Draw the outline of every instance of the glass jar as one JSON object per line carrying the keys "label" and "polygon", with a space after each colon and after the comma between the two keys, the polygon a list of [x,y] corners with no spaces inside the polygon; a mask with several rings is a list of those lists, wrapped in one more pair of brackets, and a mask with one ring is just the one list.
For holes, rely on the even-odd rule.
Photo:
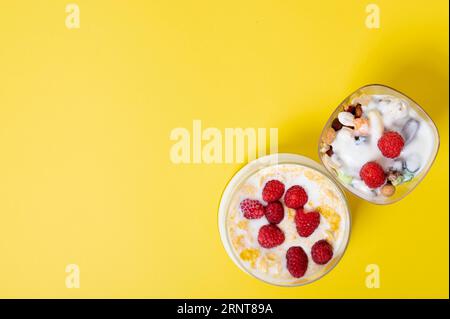
{"label": "glass jar", "polygon": [[[319,140],[319,157],[326,168],[340,184],[352,193],[361,198],[375,204],[391,204],[403,198],[413,190],[427,174],[435,159],[439,146],[439,135],[435,124],[425,111],[414,101],[398,91],[384,85],[372,84],[360,88],[344,99],[333,112],[325,125]],[[345,132],[340,133],[339,123],[334,122],[340,117],[345,119],[349,112],[344,112],[346,108],[353,107],[358,104],[363,104],[362,108],[370,109],[375,103],[374,99],[379,98],[381,102],[377,105],[382,109],[387,105],[382,98],[395,101],[400,109],[406,105],[412,123],[406,122],[402,127],[398,126],[398,131],[406,140],[405,135],[411,135],[414,130],[418,140],[413,140],[409,145],[407,140],[403,149],[398,159],[392,160],[383,157],[376,144],[378,140],[370,141],[371,136],[367,137],[372,145],[370,151],[374,153],[367,157],[369,161],[383,162],[386,175],[386,191],[395,190],[393,195],[380,189],[367,189],[359,176],[359,170],[363,163],[359,162],[359,166],[351,174],[351,163],[358,163],[358,158],[365,159],[369,149],[361,146],[366,136],[355,136],[355,143],[360,143],[358,148],[349,139],[347,155],[342,150],[348,146],[343,146],[342,140],[338,142],[341,154],[336,154],[333,145],[331,152],[326,148],[337,143],[335,138],[332,143],[328,143],[334,134],[338,137],[357,131],[355,126],[344,127]],[[413,161],[411,165],[418,166],[414,161],[421,161],[420,168],[417,172],[409,171],[407,165]],[[387,116],[396,117],[402,116],[401,111]],[[347,156],[347,160],[340,160],[340,156]],[[396,127],[395,121],[391,126]],[[334,131],[333,126],[339,130]],[[382,120],[387,121],[383,116]],[[359,129],[363,134],[363,130]]]}
{"label": "glass jar", "polygon": [[[226,187],[222,195],[219,208],[218,222],[221,239],[226,251],[235,264],[244,271],[257,278],[271,284],[283,286],[300,286],[314,281],[322,277],[334,268],[343,255],[347,246],[350,234],[351,223],[351,219],[347,201],[343,192],[339,185],[320,164],[310,159],[303,156],[292,154],[275,154],[262,157],[247,164],[234,175]],[[340,212],[339,231],[337,238],[333,246],[333,258],[325,265],[316,266],[310,256],[310,245],[303,244],[305,252],[308,256],[311,273],[306,273],[304,277],[297,279],[286,276],[281,279],[266,274],[258,270],[258,265],[255,270],[252,266],[252,262],[243,260],[242,253],[233,244],[237,236],[233,237],[230,230],[232,226],[238,224],[231,221],[231,216],[241,200],[238,193],[249,178],[270,167],[274,168],[278,175],[284,169],[289,170],[304,169],[323,181],[323,186],[332,189],[335,193],[338,203],[342,208]],[[292,242],[289,242],[288,233],[286,233],[285,247],[281,247],[278,252],[278,265],[272,266],[286,268],[285,252],[289,246],[296,244]],[[260,259],[263,254],[272,252],[272,249],[268,249],[260,248]],[[257,235],[255,231],[247,235],[255,239]],[[285,216],[286,224],[294,222],[286,220],[288,213],[285,209]],[[255,220],[247,220],[248,223],[255,223]],[[320,189],[315,189],[314,192],[320,192]],[[287,226],[281,224],[280,228]],[[320,222],[326,224],[325,220]],[[310,236],[313,237],[314,233]]]}

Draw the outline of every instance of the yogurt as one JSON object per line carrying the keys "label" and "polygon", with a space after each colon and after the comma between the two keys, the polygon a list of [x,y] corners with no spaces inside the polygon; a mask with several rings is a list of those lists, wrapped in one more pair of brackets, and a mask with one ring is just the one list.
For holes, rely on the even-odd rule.
{"label": "yogurt", "polygon": [[[411,106],[407,100],[396,96],[385,94],[364,94],[352,100],[340,110],[336,118],[324,132],[320,152],[321,160],[329,170],[333,172],[346,187],[363,198],[377,202],[382,202],[394,195],[396,190],[420,176],[433,160],[436,153],[436,137],[435,128]],[[404,145],[399,156],[392,158],[384,157],[377,143],[385,132],[397,132],[403,139]],[[386,176],[386,182],[378,188],[369,188],[360,176],[361,169],[367,162],[376,162],[381,166]],[[343,114],[347,119],[346,123],[342,123]]]}
{"label": "yogurt", "polygon": [[[341,257],[345,249],[349,234],[349,213],[345,199],[339,187],[326,175],[308,166],[292,163],[281,163],[267,166],[255,171],[240,182],[230,194],[230,200],[221,205],[224,209],[225,230],[222,238],[236,263],[244,270],[258,278],[269,283],[288,286],[305,284],[319,278],[331,269]],[[277,225],[283,232],[285,236],[284,242],[279,246],[267,249],[260,246],[258,242],[258,230],[269,222],[264,217],[257,219],[249,219],[245,218],[239,204],[245,199],[251,198],[263,202],[261,191],[266,183],[274,179],[278,180],[284,184],[287,189],[294,185],[299,185],[304,188],[308,195],[308,201],[303,207],[305,211],[316,211],[320,213],[320,224],[309,237],[300,237],[294,221],[296,210],[285,207],[285,214],[283,220]],[[301,246],[306,253],[309,261],[306,273],[300,278],[293,277],[288,270],[286,264],[286,253],[289,248],[295,246]],[[316,264],[311,258],[311,248],[318,240],[326,240],[333,248],[333,258],[325,265]]]}

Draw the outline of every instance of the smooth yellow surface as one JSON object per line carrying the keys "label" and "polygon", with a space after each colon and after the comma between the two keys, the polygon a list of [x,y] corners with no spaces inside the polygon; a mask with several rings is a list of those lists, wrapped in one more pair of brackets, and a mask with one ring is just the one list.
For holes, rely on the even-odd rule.
{"label": "smooth yellow surface", "polygon": [[[78,0],[81,12],[81,29],[70,30],[65,27],[65,1],[0,1],[0,297],[180,297],[342,298],[449,297],[449,186],[448,1],[374,1],[381,9],[381,28],[368,30],[365,25],[367,1],[112,1]],[[200,119],[205,127],[278,127],[280,151],[298,153],[317,159],[317,139],[328,116],[345,96],[362,85],[375,82],[389,85],[412,97],[423,106],[437,124],[442,141],[437,160],[424,181],[406,199],[389,206],[374,206],[349,195],[354,224],[347,252],[337,267],[321,280],[305,287],[283,288],[264,284],[240,271],[223,250],[217,227],[217,206],[226,183],[243,164],[203,164],[175,165],[169,159],[171,129],[179,127],[191,128],[193,119]],[[66,264],[78,263],[81,273],[81,289],[65,288]],[[365,285],[367,264],[379,264],[382,287],[368,290]]]}

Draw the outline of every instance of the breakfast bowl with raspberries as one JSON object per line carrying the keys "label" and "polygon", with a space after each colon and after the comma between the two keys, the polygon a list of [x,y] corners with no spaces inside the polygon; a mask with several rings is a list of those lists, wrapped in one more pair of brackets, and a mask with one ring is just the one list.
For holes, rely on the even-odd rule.
{"label": "breakfast bowl with raspberries", "polygon": [[275,154],[260,158],[249,163],[236,173],[227,186],[222,196],[219,209],[219,228],[222,241],[228,254],[238,267],[257,278],[271,284],[283,286],[297,286],[307,284],[320,278],[330,271],[339,261],[344,253],[349,239],[351,222],[347,201],[341,188],[321,165],[303,156],[292,154]]}
{"label": "breakfast bowl with raspberries", "polygon": [[363,199],[374,204],[390,204],[403,198],[415,188],[428,172],[437,154],[439,146],[439,136],[436,126],[427,114],[419,105],[402,93],[383,85],[367,85],[354,92],[339,105],[328,120],[321,134],[318,151],[322,165],[308,158],[293,154],[275,154],[262,157],[249,163],[236,173],[226,187],[219,206],[219,231],[225,250],[238,267],[257,278],[271,284],[283,286],[298,286],[310,283],[322,277],[335,267],[345,252],[350,237],[351,217],[343,188]]}
{"label": "breakfast bowl with raspberries", "polygon": [[344,100],[333,113],[324,128],[320,138],[319,147],[319,157],[326,168],[346,189],[365,200],[377,204],[390,204],[403,198],[417,186],[427,173],[436,157],[439,146],[439,137],[437,129],[432,120],[420,106],[402,93],[383,85],[368,85],[359,89]]}

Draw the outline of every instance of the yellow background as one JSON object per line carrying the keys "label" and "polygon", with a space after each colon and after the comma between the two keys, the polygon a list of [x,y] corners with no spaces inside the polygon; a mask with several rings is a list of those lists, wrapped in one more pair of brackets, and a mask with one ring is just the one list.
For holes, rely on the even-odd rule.
{"label": "yellow background", "polygon": [[[365,23],[367,1],[237,1],[233,0],[177,1],[76,1],[81,11],[81,29],[66,29],[65,1],[0,1],[0,297],[181,297],[342,298],[448,297],[449,281],[448,172],[448,100],[448,1],[374,1],[381,9],[381,29],[367,29]],[[200,119],[204,127],[279,127],[279,151],[304,154],[317,160],[317,139],[329,114],[346,95],[364,84],[384,83],[408,94],[426,109],[438,126],[442,144],[436,162],[426,178],[409,197],[391,206],[374,206],[349,195],[353,217],[353,227],[349,247],[342,261],[330,274],[314,284],[296,288],[278,288],[258,281],[239,270],[224,252],[217,228],[217,208],[224,186],[242,164],[174,165],[169,159],[171,129],[181,127],[191,128],[193,119]],[[77,263],[81,271],[81,289],[65,288],[65,265]],[[365,266],[374,263],[380,265],[381,288],[368,290],[365,285]]]}

